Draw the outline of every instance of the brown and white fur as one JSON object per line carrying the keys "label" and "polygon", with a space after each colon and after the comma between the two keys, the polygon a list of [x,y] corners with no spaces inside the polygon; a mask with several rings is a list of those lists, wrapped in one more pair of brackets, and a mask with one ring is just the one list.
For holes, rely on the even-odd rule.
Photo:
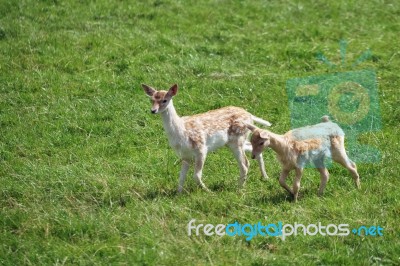
{"label": "brown and white fur", "polygon": [[[321,123],[311,126],[299,128],[290,131],[283,135],[275,134],[269,131],[260,129],[252,125],[247,126],[253,133],[251,140],[252,148],[253,146],[252,155],[253,159],[260,154],[265,148],[269,147],[277,153],[277,157],[281,164],[282,168],[279,180],[280,185],[293,195],[295,203],[297,201],[300,183],[304,167],[307,163],[313,163],[320,173],[321,177],[321,181],[318,193],[321,197],[329,178],[329,173],[324,164],[325,157],[331,157],[333,161],[337,162],[349,170],[353,177],[356,186],[360,189],[360,182],[356,164],[349,159],[346,153],[344,145],[344,132],[337,124],[330,122],[328,117],[324,116]],[[293,185],[292,191],[286,183],[287,178],[291,170],[295,170],[296,176]]]}
{"label": "brown and white fur", "polygon": [[[250,132],[245,125],[250,124],[254,121],[266,126],[271,126],[269,122],[256,117],[241,108],[235,107],[227,107],[191,116],[179,117],[173,105],[172,99],[177,93],[178,87],[175,83],[168,91],[158,90],[146,85],[142,84],[144,91],[151,99],[152,106],[151,113],[155,114],[160,113],[167,136],[170,144],[177,154],[182,160],[181,170],[179,180],[178,193],[182,192],[185,179],[191,162],[194,160],[195,165],[194,178],[199,185],[204,189],[209,191],[202,181],[202,172],[207,153],[226,145],[231,149],[239,165],[240,171],[239,188],[243,186],[248,172],[249,164],[244,152],[246,148],[251,150],[251,145],[246,141]],[[260,152],[256,157],[263,177],[268,178],[265,169],[262,155]]]}

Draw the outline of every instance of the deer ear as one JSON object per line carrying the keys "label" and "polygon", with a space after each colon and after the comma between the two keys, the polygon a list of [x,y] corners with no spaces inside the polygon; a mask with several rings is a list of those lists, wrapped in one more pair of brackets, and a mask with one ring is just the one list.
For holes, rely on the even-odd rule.
{"label": "deer ear", "polygon": [[251,124],[246,124],[246,126],[250,131],[254,132],[257,128],[257,127]]}
{"label": "deer ear", "polygon": [[144,84],[142,84],[142,87],[145,92],[148,96],[152,97],[156,91],[156,90],[149,86]]}
{"label": "deer ear", "polygon": [[260,133],[260,137],[263,139],[269,139],[269,135],[267,131],[261,130]]}
{"label": "deer ear", "polygon": [[178,90],[178,85],[176,84],[174,84],[169,90],[167,94],[168,96],[172,97],[176,95]]}

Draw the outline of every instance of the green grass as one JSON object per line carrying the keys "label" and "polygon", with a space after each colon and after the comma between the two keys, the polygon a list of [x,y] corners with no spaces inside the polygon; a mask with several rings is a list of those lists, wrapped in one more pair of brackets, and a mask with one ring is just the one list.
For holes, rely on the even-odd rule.
{"label": "green grass", "polygon": [[[289,1],[94,1],[0,1],[0,265],[76,264],[81,265],[106,264],[179,265],[190,264],[231,265],[335,265],[400,264],[400,226],[399,133],[400,109],[399,86],[400,53],[398,48],[400,5],[397,1],[333,1],[313,4]],[[252,162],[248,181],[242,193],[237,192],[238,167],[230,152],[224,149],[209,155],[204,170],[204,181],[215,193],[209,194],[197,188],[192,179],[188,177],[185,187],[189,192],[176,196],[180,168],[178,159],[168,144],[160,118],[149,113],[150,103],[140,87],[141,82],[163,89],[177,82],[181,88],[174,102],[179,114],[189,115],[228,105],[241,106],[273,123],[272,131],[283,133],[291,127],[285,84],[291,78],[373,68],[377,72],[382,123],[382,130],[362,136],[362,142],[379,148],[383,157],[379,164],[358,164],[362,185],[362,190],[356,190],[346,170],[334,165],[323,199],[316,196],[319,179],[317,172],[309,169],[304,174],[299,203],[293,204],[278,183],[279,166],[271,151],[265,153],[267,171],[272,178],[268,181],[261,180],[256,164]],[[248,242],[243,237],[187,236],[187,224],[193,218],[199,223],[264,222],[304,223],[347,223],[351,226],[378,225],[384,227],[384,237],[353,236],[344,237],[300,236],[286,239],[259,236]],[[348,40],[347,63],[333,70],[316,59],[316,53],[323,52],[333,63],[340,64],[340,39]],[[352,69],[350,64],[369,47],[373,53],[373,58]]]}

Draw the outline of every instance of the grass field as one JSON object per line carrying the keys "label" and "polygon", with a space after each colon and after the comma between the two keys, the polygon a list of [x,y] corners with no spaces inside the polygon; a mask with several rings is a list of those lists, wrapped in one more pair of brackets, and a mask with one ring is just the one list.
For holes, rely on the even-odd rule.
{"label": "grass field", "polygon": [[[186,265],[400,265],[399,123],[400,119],[399,75],[400,63],[400,5],[398,1],[307,1],[56,1],[0,1],[0,265]],[[295,205],[278,183],[279,165],[272,151],[265,152],[266,169],[271,178],[268,182],[261,179],[256,163],[252,161],[247,185],[240,194],[237,190],[238,167],[231,153],[226,149],[210,154],[205,165],[203,181],[214,193],[210,194],[198,188],[189,176],[184,187],[188,191],[179,197],[176,192],[180,167],[179,160],[168,144],[159,115],[150,115],[150,103],[140,87],[141,82],[165,89],[177,82],[181,88],[173,103],[180,115],[189,115],[228,105],[240,106],[273,123],[271,130],[282,134],[290,129],[290,113],[285,86],[287,79],[372,68],[377,73],[382,129],[362,136],[362,142],[379,148],[382,159],[378,164],[358,164],[362,187],[357,191],[347,170],[335,165],[330,169],[331,177],[322,199],[317,197],[319,178],[317,171],[308,169],[303,176],[300,201]],[[244,236],[187,236],[187,225],[192,218],[196,223],[227,224],[237,221],[241,223],[274,222],[311,224],[315,222],[384,227],[384,236],[291,236],[284,241],[279,237],[257,237],[247,242]],[[346,63],[341,65],[339,40],[348,41]],[[373,57],[355,67],[350,65],[369,48]],[[333,69],[315,58],[319,51],[338,66]]]}

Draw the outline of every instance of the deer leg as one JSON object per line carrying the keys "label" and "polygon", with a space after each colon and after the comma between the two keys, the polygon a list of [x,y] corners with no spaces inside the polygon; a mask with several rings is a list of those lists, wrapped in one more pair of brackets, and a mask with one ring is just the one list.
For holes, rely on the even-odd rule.
{"label": "deer leg", "polygon": [[239,188],[240,190],[243,186],[246,180],[249,166],[249,162],[242,147],[242,145],[238,145],[237,143],[233,144],[228,145],[231,149],[238,163],[240,171],[240,176],[238,184],[239,184]]}
{"label": "deer leg", "polygon": [[329,179],[329,174],[328,170],[324,167],[322,168],[317,168],[320,173],[321,179],[320,186],[318,192],[318,196],[322,196],[327,183]]}
{"label": "deer leg", "polygon": [[300,183],[303,171],[303,168],[296,168],[296,174],[295,179],[293,183],[293,190],[294,202],[297,202],[298,194],[300,187]]}
{"label": "deer leg", "polygon": [[202,181],[202,172],[206,156],[206,153],[199,153],[195,158],[195,166],[194,175],[193,177],[199,186],[208,192],[210,192],[210,191],[205,185]]}
{"label": "deer leg", "polygon": [[181,170],[179,178],[178,193],[181,193],[183,189],[183,187],[190,165],[188,161],[182,160],[182,163]]}
{"label": "deer leg", "polygon": [[266,172],[265,167],[265,166],[262,153],[260,153],[257,157],[256,155],[256,159],[259,165],[260,170],[262,175],[264,179],[268,179],[269,178]]}
{"label": "deer leg", "polygon": [[292,195],[293,195],[293,192],[286,183],[286,180],[289,175],[289,173],[290,171],[286,169],[282,169],[279,180],[279,184]]}
{"label": "deer leg", "polygon": [[347,169],[348,169],[352,176],[355,184],[358,189],[360,188],[360,179],[359,175],[357,171],[357,168],[355,163],[349,159],[344,147],[344,136],[339,136],[341,137],[331,138],[332,148],[332,159],[336,162],[337,162],[343,166]]}
{"label": "deer leg", "polygon": [[343,141],[333,149],[332,150],[332,159],[336,162],[337,162],[343,166],[347,169],[348,169],[352,176],[355,184],[358,189],[360,188],[360,178],[358,173],[357,170],[356,164],[348,158],[344,146]]}

